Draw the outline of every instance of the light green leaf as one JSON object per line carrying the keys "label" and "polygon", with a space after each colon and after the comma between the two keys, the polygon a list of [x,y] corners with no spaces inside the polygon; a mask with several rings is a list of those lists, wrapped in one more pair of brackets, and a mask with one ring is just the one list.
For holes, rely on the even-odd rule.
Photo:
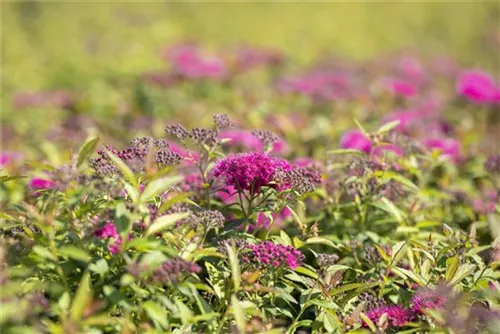
{"label": "light green leaf", "polygon": [[457,271],[459,264],[459,262],[458,255],[456,255],[446,261],[447,263],[447,267],[446,271],[445,278],[447,282],[451,281],[451,280],[455,275]]}
{"label": "light green leaf", "polygon": [[110,151],[106,149],[104,149],[107,155],[115,165],[120,171],[125,179],[135,187],[138,187],[138,183],[134,173],[133,172],[121,159]]}
{"label": "light green leaf", "polygon": [[168,326],[166,309],[164,308],[159,304],[153,301],[149,300],[150,301],[146,301],[143,305],[143,308],[148,316],[151,320],[157,323],[163,328],[167,328]]}
{"label": "light green leaf", "polygon": [[386,133],[396,128],[401,124],[400,120],[395,120],[384,124],[377,130],[377,134],[381,134]]}
{"label": "light green leaf", "polygon": [[87,263],[91,260],[91,256],[85,251],[75,246],[65,246],[59,249],[59,254],[71,258],[75,260],[82,261]]}
{"label": "light green leaf", "polygon": [[70,318],[75,321],[81,320],[85,308],[92,299],[92,291],[90,285],[90,274],[86,271],[82,276],[79,286],[77,290],[71,306],[70,313]]}
{"label": "light green leaf", "polygon": [[240,270],[239,263],[235,250],[232,245],[227,244],[225,245],[227,250],[230,263],[231,266],[232,278],[234,286],[234,290],[237,291],[239,290],[241,281],[241,274]]}
{"label": "light green leaf", "polygon": [[151,224],[146,232],[146,236],[148,236],[157,233],[166,229],[170,227],[176,223],[176,222],[185,218],[189,216],[191,214],[188,212],[183,212],[179,213],[175,213],[167,215],[161,216],[158,218]]}
{"label": "light green leaf", "polygon": [[233,314],[235,318],[236,325],[240,333],[245,333],[246,323],[245,311],[240,302],[234,294],[231,297],[231,303]]}
{"label": "light green leaf", "polygon": [[84,144],[81,148],[78,155],[76,167],[80,167],[85,161],[87,161],[94,151],[99,141],[98,137],[94,138],[92,138],[85,142]]}
{"label": "light green leaf", "polygon": [[142,193],[140,197],[141,202],[145,203],[151,199],[163,193],[174,185],[180,182],[184,178],[181,176],[174,176],[172,177],[166,177],[155,180],[149,183],[146,187]]}

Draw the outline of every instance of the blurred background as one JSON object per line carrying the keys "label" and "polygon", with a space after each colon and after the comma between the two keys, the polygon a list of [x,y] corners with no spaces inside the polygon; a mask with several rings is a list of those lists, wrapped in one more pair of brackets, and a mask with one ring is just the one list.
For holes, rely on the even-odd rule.
{"label": "blurred background", "polygon": [[[31,142],[50,129],[55,121],[65,117],[66,112],[52,108],[35,108],[19,111],[13,107],[13,96],[18,93],[57,90],[67,90],[78,95],[78,113],[90,115],[101,122],[126,116],[130,112],[130,100],[138,101],[146,93],[133,83],[143,73],[166,67],[160,56],[166,46],[185,41],[197,42],[205,49],[215,53],[241,44],[269,48],[283,52],[290,61],[289,70],[332,54],[354,61],[373,59],[400,50],[416,50],[421,53],[450,56],[464,67],[482,69],[499,76],[498,46],[500,42],[499,21],[500,5],[497,1],[487,2],[354,2],[304,3],[260,2],[250,3],[200,3],[188,2],[165,3],[65,2],[45,3],[32,1],[2,3],[2,124],[4,145],[17,146],[16,139]],[[211,98],[214,108],[237,109],[236,102],[228,105],[227,98]],[[178,117],[163,106],[153,113],[155,117]],[[264,94],[257,98],[268,99]]]}

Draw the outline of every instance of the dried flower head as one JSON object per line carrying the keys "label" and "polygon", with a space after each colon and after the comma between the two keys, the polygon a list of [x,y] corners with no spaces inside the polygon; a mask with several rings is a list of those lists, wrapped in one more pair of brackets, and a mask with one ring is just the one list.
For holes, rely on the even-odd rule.
{"label": "dried flower head", "polygon": [[220,211],[216,210],[203,210],[196,214],[198,222],[206,228],[208,229],[211,228],[221,228],[224,226],[225,218]]}
{"label": "dried flower head", "polygon": [[201,267],[194,263],[183,259],[179,257],[175,257],[175,258],[165,261],[160,268],[154,271],[152,277],[154,281],[162,283],[178,283],[184,278],[194,273],[198,273],[201,271]]}
{"label": "dried flower head", "polygon": [[334,254],[321,253],[317,255],[317,262],[320,267],[322,267],[326,268],[330,266],[335,264],[338,261],[339,257],[338,255]]}
{"label": "dried flower head", "polygon": [[183,140],[190,135],[189,131],[185,129],[182,125],[178,124],[174,124],[176,125],[168,125],[165,130],[168,134],[174,137],[178,140],[183,141]]}
{"label": "dried flower head", "polygon": [[231,119],[225,114],[214,114],[213,117],[214,122],[217,128],[220,129],[224,129],[232,127],[233,124],[232,123]]}
{"label": "dried flower head", "polygon": [[218,141],[218,133],[217,131],[213,129],[199,128],[193,128],[189,134],[190,138],[191,138],[197,143],[201,145],[205,144],[209,145],[213,145],[217,143]]}
{"label": "dried flower head", "polygon": [[277,135],[272,132],[268,130],[254,130],[256,131],[252,131],[252,134],[259,139],[263,146],[265,151],[267,151],[272,148],[274,143],[278,141],[280,139]]}
{"label": "dried flower head", "polygon": [[493,155],[489,156],[487,160],[484,164],[484,167],[486,171],[492,174],[500,174],[500,154],[498,155]]}

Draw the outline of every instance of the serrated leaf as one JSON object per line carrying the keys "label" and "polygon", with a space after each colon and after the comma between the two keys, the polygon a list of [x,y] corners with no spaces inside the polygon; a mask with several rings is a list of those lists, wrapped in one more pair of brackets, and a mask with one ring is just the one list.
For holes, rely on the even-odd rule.
{"label": "serrated leaf", "polygon": [[76,167],[80,167],[85,161],[87,161],[94,151],[100,139],[97,137],[89,139],[86,143],[85,141],[84,145],[81,148],[78,155]]}
{"label": "serrated leaf", "polygon": [[146,236],[148,236],[157,233],[166,229],[172,226],[178,221],[183,219],[189,216],[191,214],[188,212],[182,212],[180,213],[175,213],[167,215],[161,216],[158,218],[151,224],[146,232]]}

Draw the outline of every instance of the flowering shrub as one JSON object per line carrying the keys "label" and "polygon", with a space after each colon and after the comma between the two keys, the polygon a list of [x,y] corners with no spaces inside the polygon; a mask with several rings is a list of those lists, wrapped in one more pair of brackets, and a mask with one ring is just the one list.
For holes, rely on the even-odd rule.
{"label": "flowering shrub", "polygon": [[[499,327],[500,195],[500,159],[497,147],[491,147],[500,128],[498,112],[498,84],[491,73],[443,65],[443,60],[407,55],[367,64],[351,64],[325,61],[297,72],[283,53],[265,49],[243,48],[216,53],[207,51],[197,45],[185,44],[170,48],[162,55],[167,67],[138,76],[124,110],[128,118],[93,123],[90,131],[72,126],[70,139],[83,138],[77,151],[72,140],[56,140],[52,131],[46,135],[50,140],[32,145],[38,149],[15,153],[13,143],[1,157],[1,328],[4,333],[143,333],[492,333]],[[58,91],[17,95],[13,100],[14,108],[59,108],[72,113],[83,113],[89,101],[77,99],[84,94]],[[55,131],[59,136],[74,120],[71,115]],[[223,113],[206,116],[210,110],[232,110],[230,116]],[[261,96],[269,96],[269,103],[255,103]],[[156,107],[169,118],[154,117]]]}

